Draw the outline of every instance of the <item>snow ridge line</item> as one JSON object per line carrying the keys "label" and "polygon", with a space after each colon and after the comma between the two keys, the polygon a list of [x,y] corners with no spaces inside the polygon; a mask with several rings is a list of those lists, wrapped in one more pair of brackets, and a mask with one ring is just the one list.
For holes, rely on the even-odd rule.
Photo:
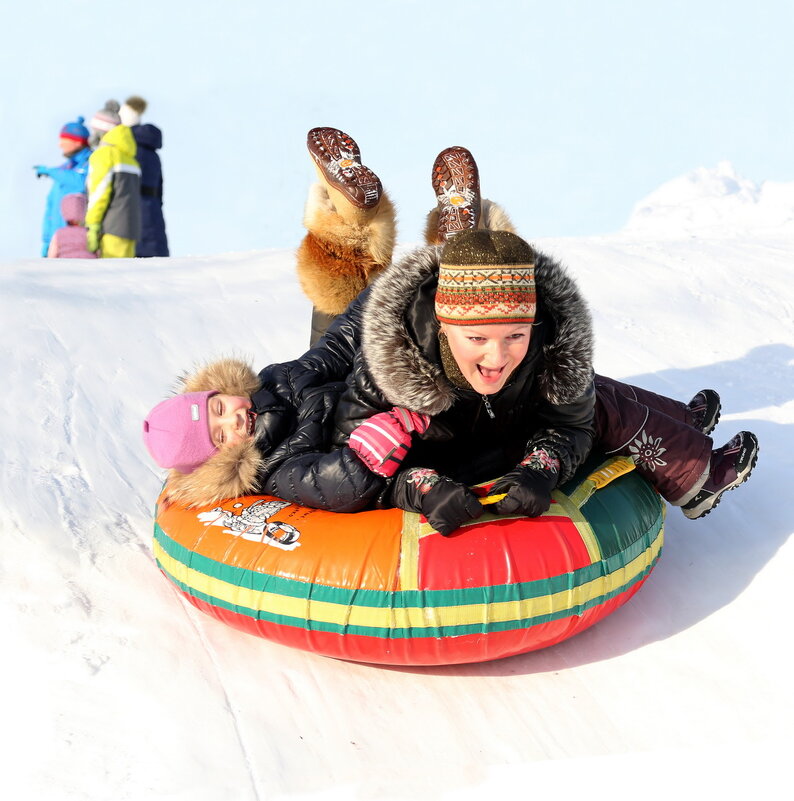
{"label": "snow ridge line", "polygon": [[182,608],[192,627],[197,633],[201,644],[209,659],[217,677],[220,689],[223,694],[224,704],[230,715],[251,784],[256,801],[264,801],[263,797],[259,792],[258,784],[256,779],[253,762],[249,751],[246,746],[240,722],[234,710],[230,697],[223,679],[223,674],[214,653],[214,650],[208,640],[202,627],[198,625],[191,611],[193,607],[185,599],[180,597]]}

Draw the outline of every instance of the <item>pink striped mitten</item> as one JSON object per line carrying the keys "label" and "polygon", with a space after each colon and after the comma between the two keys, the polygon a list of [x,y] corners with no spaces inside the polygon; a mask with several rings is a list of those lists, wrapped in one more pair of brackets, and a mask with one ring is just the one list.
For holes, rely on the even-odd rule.
{"label": "pink striped mitten", "polygon": [[430,420],[428,415],[412,412],[401,407],[395,407],[390,411],[376,414],[355,428],[350,436],[348,445],[367,466],[373,472],[384,477],[390,477],[394,475],[410,448],[412,431],[422,433],[427,430]]}

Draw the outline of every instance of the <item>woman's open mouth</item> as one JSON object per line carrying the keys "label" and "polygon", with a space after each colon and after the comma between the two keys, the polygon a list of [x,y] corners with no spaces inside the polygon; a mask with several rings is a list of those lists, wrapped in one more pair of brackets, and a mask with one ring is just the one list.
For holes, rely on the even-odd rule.
{"label": "woman's open mouth", "polygon": [[478,364],[477,367],[479,374],[485,383],[495,383],[499,381],[504,373],[505,367],[495,368],[488,368]]}
{"label": "woman's open mouth", "polygon": [[257,415],[256,413],[249,409],[246,413],[247,417],[247,436],[253,436],[254,432]]}

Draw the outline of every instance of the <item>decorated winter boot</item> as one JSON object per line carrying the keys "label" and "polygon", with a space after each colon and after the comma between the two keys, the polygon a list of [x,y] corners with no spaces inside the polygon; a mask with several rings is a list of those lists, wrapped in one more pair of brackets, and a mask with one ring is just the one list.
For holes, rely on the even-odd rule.
{"label": "decorated winter boot", "polygon": [[334,202],[341,214],[345,211],[347,203],[357,209],[368,210],[376,206],[382,195],[382,185],[377,175],[370,169],[361,163],[360,149],[355,141],[347,134],[337,129],[328,127],[319,127],[310,130],[307,136],[307,146],[310,154],[314,160],[318,175],[328,188],[333,200],[337,201],[337,193],[342,195],[343,203]]}
{"label": "decorated winter boot", "polygon": [[477,228],[481,212],[481,204],[478,169],[472,154],[465,148],[453,145],[439,153],[433,165],[431,180],[439,211],[438,229],[439,235],[444,240],[461,231]]}
{"label": "decorated winter boot", "polygon": [[732,438],[728,443],[712,452],[709,474],[700,490],[693,499],[681,507],[685,516],[691,519],[695,519],[705,516],[718,504],[722,496],[726,491],[734,489],[747,480],[756,463],[759,449],[757,437],[750,432],[742,431]]}
{"label": "decorated winter boot", "polygon": [[475,228],[491,230],[502,230],[517,233],[513,224],[506,212],[497,204],[480,196],[478,169],[473,157],[467,149],[456,146],[445,149],[437,157],[433,166],[431,180],[437,203],[427,216],[424,234],[425,242],[430,245],[442,245],[451,236],[460,231]]}

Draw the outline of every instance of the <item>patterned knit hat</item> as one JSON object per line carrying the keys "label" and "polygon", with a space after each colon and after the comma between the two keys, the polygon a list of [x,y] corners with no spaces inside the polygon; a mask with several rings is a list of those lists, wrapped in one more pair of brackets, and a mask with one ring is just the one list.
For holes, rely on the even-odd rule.
{"label": "patterned knit hat", "polygon": [[66,123],[60,130],[60,137],[65,138],[87,145],[89,136],[89,132],[84,123],[84,117],[78,116],[75,121]]}
{"label": "patterned knit hat", "polygon": [[143,440],[150,454],[159,467],[175,469],[183,473],[191,473],[218,451],[211,439],[208,422],[208,398],[219,393],[213,390],[180,394],[162,401],[152,409],[143,424]]}
{"label": "patterned knit hat", "polygon": [[104,133],[109,131],[113,128],[120,124],[119,109],[119,105],[117,101],[113,100],[108,100],[105,104],[104,108],[96,112],[89,123],[91,130],[98,131]]}
{"label": "patterned knit hat", "polygon": [[531,246],[515,234],[505,231],[470,230],[460,232],[449,240],[441,252],[438,286],[435,302],[436,315],[440,322],[455,325],[483,325],[497,323],[533,323],[536,312],[536,292],[534,276],[535,253]]}

